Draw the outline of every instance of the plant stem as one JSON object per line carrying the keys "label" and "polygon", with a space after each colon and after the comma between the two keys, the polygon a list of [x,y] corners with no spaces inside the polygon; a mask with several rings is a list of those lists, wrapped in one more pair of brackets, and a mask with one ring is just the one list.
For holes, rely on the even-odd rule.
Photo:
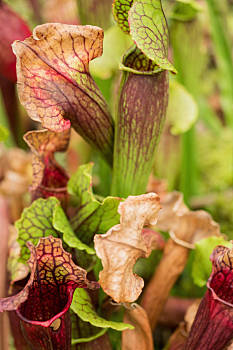
{"label": "plant stem", "polygon": [[202,119],[206,126],[207,127],[217,135],[219,135],[221,132],[222,126],[223,126],[220,120],[209,104],[207,102],[202,96],[198,96],[198,101],[199,113]]}
{"label": "plant stem", "polygon": [[182,246],[178,245],[170,238],[166,243],[163,256],[152,278],[146,288],[142,296],[141,305],[146,311],[148,315],[152,330],[154,330],[167,300],[171,289],[179,276],[183,270],[186,264],[188,257],[188,249]]}
{"label": "plant stem", "polygon": [[182,155],[181,166],[182,170],[180,176],[180,188],[184,196],[184,201],[189,204],[189,200],[196,192],[197,186],[196,153],[195,127],[194,125],[191,129],[182,135]]}
{"label": "plant stem", "polygon": [[[7,118],[5,109],[3,104],[3,100],[0,92],[0,124],[9,129],[9,125],[8,118]],[[14,147],[15,145],[15,141],[14,141],[12,133],[10,132],[8,137],[6,141],[5,140],[5,145],[8,147]]]}
{"label": "plant stem", "polygon": [[[197,16],[191,21],[184,22],[178,21],[173,21],[172,25],[171,36],[174,58],[175,65],[178,70],[177,80],[184,85],[197,101],[200,95],[200,78],[204,68],[203,62],[200,59],[202,56],[201,52],[203,32]],[[195,155],[196,151],[195,140],[195,124],[190,130],[181,136],[182,152],[180,184],[180,189],[184,194],[184,198],[187,204],[191,196],[196,193],[197,189],[197,176],[198,178],[196,159]]]}
{"label": "plant stem", "polygon": [[124,72],[124,83],[121,90],[118,112],[116,119],[114,153],[113,176],[111,194],[114,196],[126,197],[130,195],[139,195],[145,192],[149,177],[153,164],[156,149],[164,122],[168,98],[168,73],[164,71],[156,74],[147,75]]}
{"label": "plant stem", "polygon": [[41,15],[41,7],[38,1],[39,0],[29,0],[29,2],[33,10],[34,14],[34,16],[36,20],[38,23],[39,24],[43,23]]}
{"label": "plant stem", "polygon": [[124,322],[130,324],[134,326],[134,330],[126,330],[122,332],[122,350],[153,350],[154,348],[152,331],[149,322],[148,317],[144,309],[137,304],[133,304],[133,305],[125,310],[124,318]]}
{"label": "plant stem", "polygon": [[233,115],[232,111],[233,91],[233,64],[230,46],[228,39],[225,33],[224,28],[223,18],[218,0],[206,0],[208,7],[211,26],[212,37],[215,48],[217,60],[217,64],[219,69],[219,83],[221,90],[222,107],[226,118],[227,125],[233,127]]}
{"label": "plant stem", "polygon": [[1,122],[4,126],[9,127],[13,137],[14,141],[14,143],[12,139],[12,142],[19,146],[22,142],[21,137],[21,129],[19,116],[17,96],[16,95],[16,88],[15,83],[3,78],[1,78],[0,81],[0,88],[2,96],[2,101],[4,105],[5,113],[2,110],[1,117]]}
{"label": "plant stem", "polygon": [[111,24],[111,14],[112,0],[104,0],[100,1],[92,0],[80,0],[78,1],[77,2],[78,8],[78,12],[80,19],[81,24],[84,25],[89,24],[98,26],[104,29],[107,29]]}

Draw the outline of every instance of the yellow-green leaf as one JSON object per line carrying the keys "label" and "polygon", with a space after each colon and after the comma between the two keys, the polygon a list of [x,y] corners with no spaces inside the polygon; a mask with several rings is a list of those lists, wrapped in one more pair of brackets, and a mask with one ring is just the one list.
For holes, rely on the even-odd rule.
{"label": "yellow-green leaf", "polygon": [[125,323],[106,320],[97,314],[92,305],[91,300],[88,294],[85,290],[81,288],[77,288],[75,291],[73,298],[72,305],[71,303],[71,308],[83,321],[91,323],[94,326],[102,328],[111,328],[120,331],[122,331],[126,329],[133,329],[135,328],[131,325]]}

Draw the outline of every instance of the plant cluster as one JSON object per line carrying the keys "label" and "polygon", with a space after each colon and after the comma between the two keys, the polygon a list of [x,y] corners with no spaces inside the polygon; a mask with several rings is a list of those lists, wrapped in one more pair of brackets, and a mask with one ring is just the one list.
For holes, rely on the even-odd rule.
{"label": "plant cluster", "polygon": [[[221,113],[212,110],[201,95],[199,86],[206,62],[201,62],[201,17],[204,10],[203,1],[187,0],[166,1],[156,0],[81,0],[77,2],[79,20],[71,12],[63,17],[63,6],[67,10],[73,1],[57,1],[56,13],[42,12],[37,1],[32,1],[34,21],[42,23],[42,18],[50,18],[47,23],[36,25],[31,34],[28,25],[6,4],[0,1],[0,25],[4,30],[0,36],[0,84],[11,136],[3,124],[0,128],[0,140],[19,148],[2,148],[0,158],[0,205],[3,243],[0,249],[8,262],[0,281],[0,312],[9,311],[13,348],[21,350],[57,350],[82,349],[151,350],[155,349],[178,350],[216,350],[229,349],[233,336],[233,247],[209,212],[202,210],[205,196],[197,196],[198,170],[196,151],[203,155],[203,173],[207,162],[205,150],[216,134],[229,141],[226,147],[228,160],[231,152],[233,79],[233,69],[227,39],[222,29],[215,0],[206,0],[210,16],[220,69],[227,74],[225,83],[220,81]],[[210,188],[227,190],[233,180],[228,172],[220,171],[222,176],[212,185],[212,176],[207,172],[200,188]],[[200,138],[208,127],[208,138],[195,149],[197,114],[205,114],[200,127]],[[0,317],[0,346],[7,350],[8,342],[4,320]],[[176,298],[176,309],[183,307],[181,318],[176,322],[177,310],[171,307],[175,294],[181,295],[180,289],[188,299]],[[160,343],[158,334],[164,335],[163,322],[167,325],[171,319],[169,335]],[[192,286],[195,282],[197,291],[185,294],[185,280]],[[174,66],[171,62],[168,24],[171,30]],[[208,166],[218,163],[217,146]],[[31,152],[25,151],[21,138],[21,129],[25,131],[23,138]],[[207,201],[206,207],[215,214],[215,206]],[[31,118],[31,122],[21,123],[25,114]],[[167,22],[162,4],[170,15]],[[24,109],[17,104],[16,83],[19,100]],[[166,181],[155,178],[154,173],[164,177]],[[222,119],[227,126],[221,134]]]}

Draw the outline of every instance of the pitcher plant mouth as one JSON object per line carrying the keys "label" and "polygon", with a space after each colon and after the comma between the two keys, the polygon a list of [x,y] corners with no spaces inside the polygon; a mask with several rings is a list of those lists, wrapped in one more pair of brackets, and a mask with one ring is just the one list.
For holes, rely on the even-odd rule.
{"label": "pitcher plant mouth", "polygon": [[74,292],[76,288],[87,288],[94,289],[99,288],[99,283],[88,281],[86,277],[87,272],[73,263],[72,256],[63,249],[61,240],[52,236],[40,238],[38,245],[36,247],[28,241],[27,245],[32,253],[28,263],[31,270],[31,274],[24,288],[17,294],[7,298],[0,298],[0,311],[11,311],[15,310],[18,317],[18,324],[20,324],[22,335],[31,348],[40,350],[47,349],[46,344],[51,344],[50,349],[70,349],[71,345],[71,325],[69,313],[69,309],[72,302]]}
{"label": "pitcher plant mouth", "polygon": [[156,63],[149,59],[144,55],[142,51],[141,51],[134,45],[125,53],[119,66],[119,69],[126,72],[133,73],[139,75],[153,75],[157,73],[161,72],[165,69],[160,68]]}
{"label": "pitcher plant mouth", "polygon": [[[68,286],[67,289],[67,300],[65,305],[60,312],[56,313],[53,317],[52,315],[48,320],[40,320],[42,321],[31,319],[28,316],[27,318],[28,306],[30,306],[31,301],[30,300],[30,295],[29,297],[25,302],[20,305],[16,312],[19,318],[25,322],[26,322],[33,325],[39,325],[43,327],[51,327],[51,325],[68,311],[72,302],[74,292],[76,288],[77,287]],[[38,316],[38,318],[40,318],[40,314],[36,316]]]}
{"label": "pitcher plant mouth", "polygon": [[185,350],[200,350],[204,348],[208,350],[214,349],[219,350],[223,349],[232,339],[233,335],[233,295],[232,291],[233,283],[233,249],[222,246],[217,246],[214,250],[210,258],[212,262],[212,272],[207,284],[208,289],[199,307],[188,338],[185,348]]}
{"label": "pitcher plant mouth", "polygon": [[225,305],[230,307],[233,308],[233,304],[228,302],[221,298],[217,295],[213,288],[211,288],[210,284],[208,281],[207,286],[208,290],[210,291],[213,297],[213,299],[218,301]]}
{"label": "pitcher plant mouth", "polygon": [[[26,317],[29,309],[30,311],[30,306],[34,307],[33,302],[31,302],[30,298],[22,304],[19,307],[16,311],[15,318],[19,319],[14,321],[20,326],[21,332],[21,341],[23,341],[33,349],[39,350],[50,349],[60,349],[69,350],[71,346],[71,323],[70,319],[69,308],[71,304],[73,296],[74,288],[67,286],[68,299],[63,309],[62,308],[63,305],[59,305],[60,310],[54,315],[53,310],[49,310],[50,316],[53,316],[49,319],[44,321],[43,318],[41,321],[33,319],[33,320]],[[43,314],[44,305],[42,311],[34,315],[39,319],[42,312]],[[51,303],[51,309],[53,306]],[[24,308],[26,310],[20,310]]]}
{"label": "pitcher plant mouth", "polygon": [[212,262],[213,267],[211,275],[207,283],[208,288],[212,294],[214,299],[226,305],[226,306],[233,307],[233,295],[232,291],[233,285],[233,264],[232,266],[233,258],[233,249],[228,248],[223,246],[216,247],[211,255],[210,259]]}

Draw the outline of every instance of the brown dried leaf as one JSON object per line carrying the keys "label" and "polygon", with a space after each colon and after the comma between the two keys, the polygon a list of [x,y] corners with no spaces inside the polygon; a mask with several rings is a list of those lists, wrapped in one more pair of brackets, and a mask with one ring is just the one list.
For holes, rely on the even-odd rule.
{"label": "brown dried leaf", "polygon": [[163,249],[165,245],[165,241],[161,234],[151,229],[146,228],[142,230],[142,233],[143,239],[149,251],[156,249],[159,250],[162,250]]}
{"label": "brown dried leaf", "polygon": [[12,223],[19,218],[24,207],[26,203],[25,195],[28,191],[28,187],[31,181],[31,155],[22,150],[15,148],[9,150],[5,149],[1,144],[0,146],[0,192],[7,200],[9,208],[10,214],[10,222]]}
{"label": "brown dried leaf", "polygon": [[110,159],[112,155],[113,129],[113,122],[106,103],[100,91],[89,73],[89,62],[102,54],[103,36],[103,29],[92,26],[78,26],[55,23],[49,23],[35,27],[32,36],[21,42],[17,41],[12,45],[17,58],[18,89],[20,100],[32,119],[41,122],[42,126],[52,131],[59,132],[67,130],[71,126],[92,145],[102,151],[104,155]]}
{"label": "brown dried leaf", "polygon": [[156,178],[152,173],[149,178],[149,180],[147,186],[147,192],[154,192],[158,194],[161,200],[167,193],[168,187],[168,185],[167,180]]}
{"label": "brown dried leaf", "polygon": [[229,346],[227,346],[226,350],[233,350],[233,340],[230,345],[229,343]]}
{"label": "brown dried leaf", "polygon": [[134,325],[134,330],[126,330],[122,332],[122,350],[154,350],[152,333],[147,314],[143,308],[137,304],[133,304],[129,309],[126,309],[124,316],[124,322]]}
{"label": "brown dried leaf", "polygon": [[8,196],[20,196],[24,194],[27,191],[29,183],[29,178],[23,177],[22,175],[10,170],[6,170],[4,178],[2,181],[0,185],[0,191],[3,195]]}
{"label": "brown dried leaf", "polygon": [[25,176],[28,171],[28,166],[30,163],[31,159],[30,155],[26,152],[18,148],[13,148],[7,149],[2,145],[0,145],[0,162],[1,178],[2,176],[2,172],[4,173],[5,171],[9,169]]}
{"label": "brown dried leaf", "polygon": [[176,192],[171,192],[166,195],[161,203],[162,208],[161,209],[158,220],[157,226],[159,226],[161,230],[165,231],[169,231],[169,230],[172,225],[171,223],[174,218],[174,217],[178,217],[181,216],[189,210],[187,206],[185,205],[183,201],[183,197],[182,193]]}
{"label": "brown dried leaf", "polygon": [[[99,276],[101,285],[104,291],[113,298],[116,302],[132,302],[136,300],[140,294],[144,285],[143,279],[133,273],[133,267],[136,261],[140,258],[149,256],[151,252],[151,247],[147,243],[152,241],[148,237],[144,239],[142,232],[144,226],[153,226],[157,223],[158,211],[160,210],[159,197],[154,193],[150,193],[138,196],[130,196],[118,206],[118,211],[121,216],[119,225],[113,226],[106,234],[100,235],[95,235],[94,241],[97,254],[102,261],[103,268]],[[157,233],[151,230],[150,233],[158,237]]]}
{"label": "brown dried leaf", "polygon": [[8,196],[16,196],[24,194],[27,190],[31,179],[31,156],[24,151],[19,149],[15,148],[8,150],[1,148],[0,153],[0,177],[1,175],[0,191],[3,195]]}
{"label": "brown dried leaf", "polygon": [[168,344],[166,348],[168,350],[184,350],[184,347],[187,340],[187,333],[185,329],[185,324],[183,321],[171,336],[169,340]]}
{"label": "brown dried leaf", "polygon": [[168,298],[171,289],[187,263],[189,250],[196,241],[211,236],[221,236],[219,226],[206,211],[190,211],[184,203],[182,194],[177,192],[172,192],[164,196],[161,201],[162,208],[159,214],[158,221],[156,227],[161,230],[169,232],[171,237],[165,244],[163,256],[158,265],[153,276],[144,291],[141,302],[148,315],[152,329],[154,329],[161,313]]}
{"label": "brown dried leaf", "polygon": [[190,332],[191,328],[197,312],[199,306],[201,301],[201,299],[197,299],[188,309],[186,313],[184,318],[186,326],[186,329],[188,333]]}
{"label": "brown dried leaf", "polygon": [[202,210],[194,211],[189,210],[187,206],[183,203],[183,195],[178,192],[171,192],[164,196],[161,202],[162,208],[159,215],[157,226],[160,230],[171,232],[179,239],[192,244],[204,238],[211,236],[219,236],[221,235],[219,226],[212,218],[210,214]]}

